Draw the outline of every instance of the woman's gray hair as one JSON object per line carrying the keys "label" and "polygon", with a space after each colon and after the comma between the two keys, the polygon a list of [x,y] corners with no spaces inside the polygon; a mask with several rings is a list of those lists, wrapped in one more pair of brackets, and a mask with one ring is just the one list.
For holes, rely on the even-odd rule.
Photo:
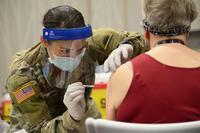
{"label": "woman's gray hair", "polygon": [[[196,18],[198,13],[197,12],[195,4],[193,1],[194,0],[143,0],[144,18],[143,23],[145,29],[148,30],[152,31],[159,35],[159,34],[164,35],[169,33],[169,37],[171,34],[171,36],[181,34],[190,30],[190,26],[193,20],[194,21]],[[175,33],[178,32],[177,34]]]}

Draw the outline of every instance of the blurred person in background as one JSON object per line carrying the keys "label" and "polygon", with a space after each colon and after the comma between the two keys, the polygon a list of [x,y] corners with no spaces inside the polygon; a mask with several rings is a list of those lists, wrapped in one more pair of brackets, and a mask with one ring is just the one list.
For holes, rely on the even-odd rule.
{"label": "blurred person in background", "polygon": [[142,123],[173,123],[200,120],[200,81],[199,83],[200,75],[200,53],[187,47],[187,43],[191,24],[197,16],[197,12],[195,4],[192,0],[144,0],[144,13],[143,26],[145,31],[144,33],[146,41],[150,46],[151,50],[134,58],[118,68],[116,71],[111,77],[108,84],[106,101],[107,119],[125,122]]}
{"label": "blurred person in background", "polygon": [[7,133],[9,129],[9,124],[4,121],[0,118],[0,129],[1,133]]}
{"label": "blurred person in background", "polygon": [[143,36],[136,32],[118,31],[111,29],[102,29],[92,30],[91,26],[85,24],[82,14],[77,10],[67,5],[63,5],[48,10],[43,19],[43,35],[40,43],[29,49],[16,53],[16,54],[10,66],[9,75],[7,81],[7,87],[11,97],[13,106],[13,111],[11,119],[11,128],[10,132],[20,129],[24,129],[28,132],[56,133],[77,132],[83,133],[86,132],[84,122],[87,117],[99,118],[101,117],[100,113],[90,95],[91,90],[88,86],[93,85],[95,78],[95,65],[103,65],[106,72],[115,70],[121,64],[141,53],[146,51],[147,48],[144,41]]}

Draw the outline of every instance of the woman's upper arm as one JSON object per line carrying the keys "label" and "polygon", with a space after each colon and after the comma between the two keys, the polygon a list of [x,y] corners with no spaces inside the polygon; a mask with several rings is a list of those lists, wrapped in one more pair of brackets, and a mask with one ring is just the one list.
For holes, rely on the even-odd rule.
{"label": "woman's upper arm", "polygon": [[128,91],[128,90],[133,78],[133,71],[131,62],[127,62],[118,68],[111,76],[108,82],[107,88],[106,99],[106,109],[107,119],[114,120],[115,120],[115,114],[117,109],[122,102],[126,95]]}

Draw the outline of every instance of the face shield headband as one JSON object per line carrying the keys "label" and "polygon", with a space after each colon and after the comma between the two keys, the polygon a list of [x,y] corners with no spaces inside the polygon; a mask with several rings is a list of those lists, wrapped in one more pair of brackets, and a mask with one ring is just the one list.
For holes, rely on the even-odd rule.
{"label": "face shield headband", "polygon": [[92,36],[92,29],[90,25],[87,25],[89,26],[78,28],[64,28],[60,29],[56,28],[44,28],[43,31],[43,38],[48,41],[51,40],[76,40],[85,39],[91,36]]}
{"label": "face shield headband", "polygon": [[163,31],[162,29],[159,29],[155,26],[150,25],[148,21],[145,19],[143,19],[142,24],[145,30],[154,34],[154,35],[165,36],[169,37],[172,36],[180,35],[182,34],[190,31],[190,26],[179,26],[173,27],[169,29]]}

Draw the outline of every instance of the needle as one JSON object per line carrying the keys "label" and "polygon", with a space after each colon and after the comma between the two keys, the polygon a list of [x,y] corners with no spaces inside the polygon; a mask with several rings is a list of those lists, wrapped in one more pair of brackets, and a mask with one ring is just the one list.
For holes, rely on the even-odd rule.
{"label": "needle", "polygon": [[95,86],[93,85],[83,85],[84,87],[88,87],[93,88]]}

